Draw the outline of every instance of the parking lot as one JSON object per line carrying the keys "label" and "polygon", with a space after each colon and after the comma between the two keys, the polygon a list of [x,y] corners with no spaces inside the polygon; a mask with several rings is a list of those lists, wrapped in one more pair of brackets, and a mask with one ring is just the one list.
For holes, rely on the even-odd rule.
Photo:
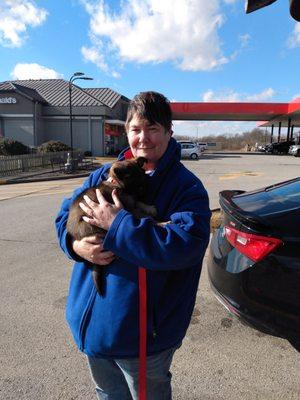
{"label": "parking lot", "polygon": [[[0,279],[1,283],[0,296],[1,305],[0,322],[0,399],[7,400],[18,399],[39,400],[93,400],[95,396],[84,358],[76,349],[64,319],[64,310],[72,264],[58,248],[54,228],[54,219],[63,197],[68,196],[82,182],[83,178],[77,179],[0,186],[0,212],[1,224],[0,245],[1,256]],[[265,335],[243,325],[229,314],[215,299],[209,287],[204,263],[195,311],[185,341],[175,356],[173,366],[174,400],[300,400],[300,355],[285,340]],[[209,193],[211,209],[218,208],[218,194],[220,190],[233,189],[250,190],[300,176],[300,158],[259,154],[217,153],[206,154],[196,161],[184,161],[185,165],[201,178]]]}

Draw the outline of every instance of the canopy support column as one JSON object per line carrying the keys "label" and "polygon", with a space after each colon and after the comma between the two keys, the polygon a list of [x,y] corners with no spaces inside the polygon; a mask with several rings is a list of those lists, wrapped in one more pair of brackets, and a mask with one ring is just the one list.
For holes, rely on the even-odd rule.
{"label": "canopy support column", "polygon": [[278,142],[280,142],[281,134],[281,124],[282,124],[280,120],[278,128]]}
{"label": "canopy support column", "polygon": [[287,137],[287,141],[291,140],[290,139],[290,135],[291,125],[291,118],[289,118],[288,121]]}
{"label": "canopy support column", "polygon": [[270,143],[273,143],[273,138],[274,128],[274,124],[272,124],[271,130]]}

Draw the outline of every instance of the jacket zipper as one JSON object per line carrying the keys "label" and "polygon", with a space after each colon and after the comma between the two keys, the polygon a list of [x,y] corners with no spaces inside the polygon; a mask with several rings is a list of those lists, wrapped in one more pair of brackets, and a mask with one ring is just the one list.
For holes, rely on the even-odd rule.
{"label": "jacket zipper", "polygon": [[157,335],[157,317],[156,313],[155,308],[153,308],[152,317],[152,335],[153,339],[156,339]]}

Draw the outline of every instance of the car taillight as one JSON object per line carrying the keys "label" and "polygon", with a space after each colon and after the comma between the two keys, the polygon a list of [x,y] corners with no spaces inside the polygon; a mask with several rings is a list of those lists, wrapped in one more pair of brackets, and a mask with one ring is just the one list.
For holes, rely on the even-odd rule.
{"label": "car taillight", "polygon": [[269,237],[263,236],[242,232],[227,225],[224,228],[226,237],[230,244],[243,254],[253,261],[257,262],[261,260],[266,256],[273,251],[280,245],[282,245],[282,241],[276,238]]}

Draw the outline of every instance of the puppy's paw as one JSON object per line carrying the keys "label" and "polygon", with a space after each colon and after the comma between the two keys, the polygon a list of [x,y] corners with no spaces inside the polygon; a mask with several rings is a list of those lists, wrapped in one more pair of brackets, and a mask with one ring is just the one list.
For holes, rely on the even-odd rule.
{"label": "puppy's paw", "polygon": [[150,216],[154,218],[157,217],[158,213],[156,207],[154,206],[148,206],[147,208],[147,212],[149,215]]}
{"label": "puppy's paw", "polygon": [[170,222],[172,221],[167,221],[165,222],[158,222],[157,225],[160,226],[164,227],[165,226],[172,223]]}
{"label": "puppy's paw", "polygon": [[153,217],[154,218],[158,215],[157,210],[155,206],[146,204],[142,202],[137,202],[136,207],[136,208],[141,214],[141,215]]}

